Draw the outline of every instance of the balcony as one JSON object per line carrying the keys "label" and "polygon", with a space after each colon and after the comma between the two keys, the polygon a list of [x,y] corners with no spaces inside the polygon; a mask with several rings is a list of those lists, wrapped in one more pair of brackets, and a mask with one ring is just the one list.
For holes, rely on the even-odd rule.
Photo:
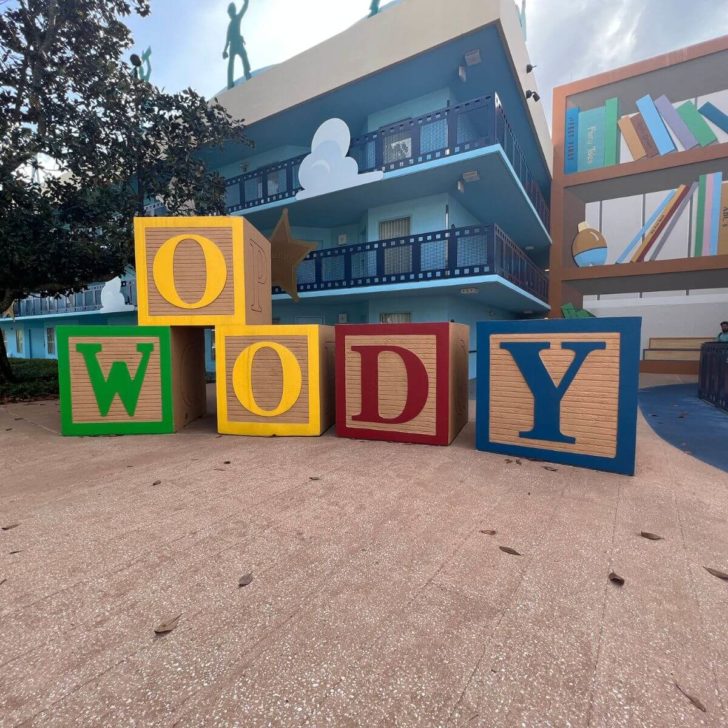
{"label": "balcony", "polygon": [[[380,169],[386,173],[408,168],[482,148],[499,144],[545,228],[549,229],[549,207],[527,164],[498,98],[496,94],[478,98],[384,127],[351,141],[349,156],[357,161],[361,173]],[[226,180],[227,210],[232,213],[291,198],[301,189],[298,178],[298,171],[305,154]]]}
{"label": "balcony", "polygon": [[[498,276],[542,302],[548,299],[548,276],[496,225],[466,227],[312,251],[300,265],[298,271],[298,292],[303,293],[340,291],[346,289],[353,294],[359,288],[391,285],[394,292],[401,285],[414,284],[427,291],[429,283],[440,283],[459,279]],[[282,293],[281,289],[273,288],[274,295]]]}
{"label": "balcony", "polygon": [[[53,297],[32,295],[13,304],[13,317],[20,317],[62,315],[94,312],[101,309],[101,294],[104,284],[93,284],[80,292],[66,296]],[[127,304],[137,305],[135,280],[123,280],[121,290]]]}

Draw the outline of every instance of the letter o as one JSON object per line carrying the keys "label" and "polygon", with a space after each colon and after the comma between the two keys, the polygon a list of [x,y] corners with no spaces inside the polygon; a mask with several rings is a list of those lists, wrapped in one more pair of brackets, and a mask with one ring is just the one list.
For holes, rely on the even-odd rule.
{"label": "letter o", "polygon": [[[254,414],[265,417],[276,417],[290,410],[296,403],[300,395],[302,387],[302,374],[300,365],[295,356],[287,347],[275,342],[258,342],[251,345],[241,352],[234,366],[232,374],[232,382],[235,393],[242,406]],[[255,400],[253,393],[252,371],[255,355],[261,350],[266,348],[273,350],[278,356],[281,364],[283,375],[282,393],[278,405],[270,410],[262,409]]]}
{"label": "letter o", "polygon": [[[184,309],[198,309],[206,307],[215,301],[221,294],[226,284],[227,276],[227,267],[224,256],[217,245],[210,239],[201,235],[185,233],[168,239],[159,249],[155,256],[153,264],[153,276],[155,284],[161,296],[174,306]],[[174,258],[178,245],[184,240],[191,240],[197,243],[203,251],[205,262],[206,280],[204,293],[198,301],[192,302],[187,302],[181,299],[177,290],[174,279]]]}

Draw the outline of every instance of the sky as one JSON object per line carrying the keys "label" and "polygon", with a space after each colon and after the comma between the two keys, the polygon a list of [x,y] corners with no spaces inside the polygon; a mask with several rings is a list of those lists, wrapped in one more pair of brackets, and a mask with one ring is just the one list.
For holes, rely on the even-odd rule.
{"label": "sky", "polygon": [[[728,2],[724,0],[527,0],[528,45],[547,117],[551,118],[551,89],[557,85],[728,33]],[[228,21],[227,8],[229,0],[151,0],[152,14],[147,19],[133,18],[128,22],[135,35],[135,50],[139,52],[152,45],[152,81],[170,91],[191,87],[208,98],[225,87],[227,63],[222,57]],[[253,70],[283,61],[343,30],[368,14],[370,0],[252,0],[241,26]],[[243,73],[238,58],[236,75]]]}

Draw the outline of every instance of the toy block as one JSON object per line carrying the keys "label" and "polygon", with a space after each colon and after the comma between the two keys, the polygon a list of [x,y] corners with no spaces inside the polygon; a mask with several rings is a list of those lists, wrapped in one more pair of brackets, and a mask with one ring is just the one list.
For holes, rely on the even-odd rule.
{"label": "toy block", "polygon": [[218,432],[225,434],[265,436],[319,436],[333,424],[334,328],[329,326],[313,325],[277,325],[269,326],[216,327]]}
{"label": "toy block", "polygon": [[200,328],[101,326],[69,326],[57,328],[60,400],[62,433],[66,435],[156,434],[177,431],[193,420],[204,415],[206,408],[206,392],[204,358],[204,330]]}
{"label": "toy block", "polygon": [[140,325],[212,326],[230,324],[271,324],[271,261],[270,242],[243,217],[144,217],[135,219],[135,255],[137,280],[138,318]]}
{"label": "toy block", "polygon": [[491,321],[477,323],[477,388],[476,445],[477,449],[509,455],[529,457],[630,475],[634,475],[641,318],[580,318],[568,320]]}
{"label": "toy block", "polygon": [[345,437],[441,445],[448,445],[468,421],[468,364],[469,328],[465,325],[449,323],[336,325],[336,434]]}

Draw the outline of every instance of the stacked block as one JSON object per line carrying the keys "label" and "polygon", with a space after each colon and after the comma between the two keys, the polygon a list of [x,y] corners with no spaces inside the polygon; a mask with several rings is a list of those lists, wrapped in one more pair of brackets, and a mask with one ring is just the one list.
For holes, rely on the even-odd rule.
{"label": "stacked block", "polygon": [[204,360],[204,335],[202,329],[188,329],[161,327],[68,326],[57,329],[62,431],[64,435],[153,434],[174,432],[205,413],[206,403]]}
{"label": "stacked block", "polygon": [[450,323],[343,325],[336,327],[336,388],[337,436],[442,445],[449,444],[466,423],[468,416],[468,326]]}
{"label": "stacked block", "polygon": [[139,317],[140,325],[215,326],[229,324],[263,325],[271,323],[271,261],[269,241],[246,220],[239,217],[195,217],[185,218],[152,217],[135,219],[135,248]]}
{"label": "stacked block", "polygon": [[224,434],[278,436],[306,435],[319,436],[333,423],[333,365],[334,327],[317,325],[225,327],[216,328],[218,431]]}
{"label": "stacked block", "polygon": [[641,318],[593,318],[573,320],[519,321],[484,322],[477,325],[478,340],[476,442],[477,449],[519,456],[544,458],[551,461],[634,475]]}

